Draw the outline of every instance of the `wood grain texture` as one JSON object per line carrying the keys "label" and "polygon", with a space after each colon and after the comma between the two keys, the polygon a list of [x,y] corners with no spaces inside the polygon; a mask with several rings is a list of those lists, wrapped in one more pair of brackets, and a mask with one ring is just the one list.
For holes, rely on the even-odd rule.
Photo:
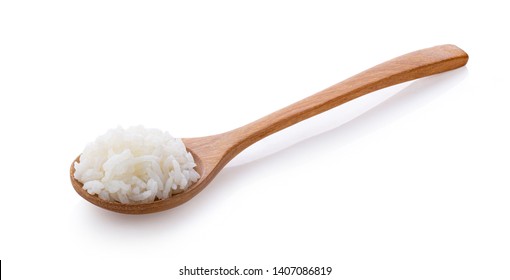
{"label": "wood grain texture", "polygon": [[[468,55],[461,49],[453,45],[442,45],[413,52],[393,59],[378,65],[282,109],[244,126],[222,134],[196,138],[187,138],[183,139],[188,150],[192,153],[197,164],[197,170],[202,178],[188,189],[167,199],[144,204],[124,204],[104,201],[95,196],[88,194],[81,183],[74,179],[74,161],[71,167],[71,181],[74,188],[83,198],[100,207],[117,212],[133,214],[143,214],[161,211],[175,207],[189,200],[206,187],[209,183],[228,162],[243,150],[258,141],[278,131],[368,93],[404,82],[448,71],[464,66],[468,60]],[[78,157],[75,161],[80,161]]]}

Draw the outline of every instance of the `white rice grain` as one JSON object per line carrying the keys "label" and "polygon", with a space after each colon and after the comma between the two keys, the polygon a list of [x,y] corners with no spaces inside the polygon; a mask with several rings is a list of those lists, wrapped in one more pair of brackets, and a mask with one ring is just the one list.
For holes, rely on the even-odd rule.
{"label": "white rice grain", "polygon": [[191,154],[187,152],[182,140],[173,138],[167,133],[154,129],[147,129],[140,126],[126,129],[121,128],[113,129],[98,138],[92,143],[87,146],[80,157],[80,162],[75,164],[75,170],[74,177],[83,184],[83,188],[90,194],[97,195],[102,199],[108,201],[115,201],[126,204],[143,203],[148,203],[158,199],[165,199],[176,193],[184,191],[192,184],[198,180],[200,176],[194,169],[196,165]]}

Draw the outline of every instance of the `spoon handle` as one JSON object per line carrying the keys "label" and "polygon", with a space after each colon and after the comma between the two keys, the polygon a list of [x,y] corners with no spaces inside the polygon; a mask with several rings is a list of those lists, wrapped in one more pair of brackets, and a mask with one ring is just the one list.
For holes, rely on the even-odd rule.
{"label": "spoon handle", "polygon": [[441,45],[430,48],[420,50],[403,55],[378,65],[293,104],[244,126],[227,133],[231,145],[229,158],[232,158],[247,147],[265,137],[292,125],[368,93],[404,82],[432,75],[451,70],[464,66],[468,60],[468,54],[454,45]]}

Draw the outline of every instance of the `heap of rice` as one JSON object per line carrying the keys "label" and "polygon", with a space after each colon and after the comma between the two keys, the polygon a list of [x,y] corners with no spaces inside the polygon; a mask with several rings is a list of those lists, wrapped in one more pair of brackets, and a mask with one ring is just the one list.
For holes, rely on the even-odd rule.
{"label": "heap of rice", "polygon": [[186,149],[182,141],[172,137],[167,133],[154,129],[148,129],[141,126],[125,129],[121,128],[113,129],[96,139],[96,141],[88,145],[80,156],[80,162],[75,164],[75,170],[74,177],[83,184],[83,188],[90,194],[97,195],[102,199],[108,201],[115,201],[126,204],[153,202],[156,198],[165,199],[176,193],[186,190],[190,185],[198,180],[199,174],[193,169],[196,165],[191,154]]}

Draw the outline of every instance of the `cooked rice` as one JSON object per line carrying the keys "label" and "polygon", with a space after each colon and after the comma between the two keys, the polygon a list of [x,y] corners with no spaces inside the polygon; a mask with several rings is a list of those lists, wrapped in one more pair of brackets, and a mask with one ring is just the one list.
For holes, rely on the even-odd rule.
{"label": "cooked rice", "polygon": [[199,179],[199,174],[193,169],[196,165],[191,154],[187,152],[182,140],[171,137],[168,133],[155,129],[149,129],[139,126],[126,129],[120,127],[109,131],[87,146],[80,157],[80,162],[75,164],[75,170],[74,177],[83,184],[83,188],[90,194],[97,195],[102,199],[108,201],[115,201],[125,204],[131,204],[152,202],[156,199],[166,199],[174,194],[185,190]]}

